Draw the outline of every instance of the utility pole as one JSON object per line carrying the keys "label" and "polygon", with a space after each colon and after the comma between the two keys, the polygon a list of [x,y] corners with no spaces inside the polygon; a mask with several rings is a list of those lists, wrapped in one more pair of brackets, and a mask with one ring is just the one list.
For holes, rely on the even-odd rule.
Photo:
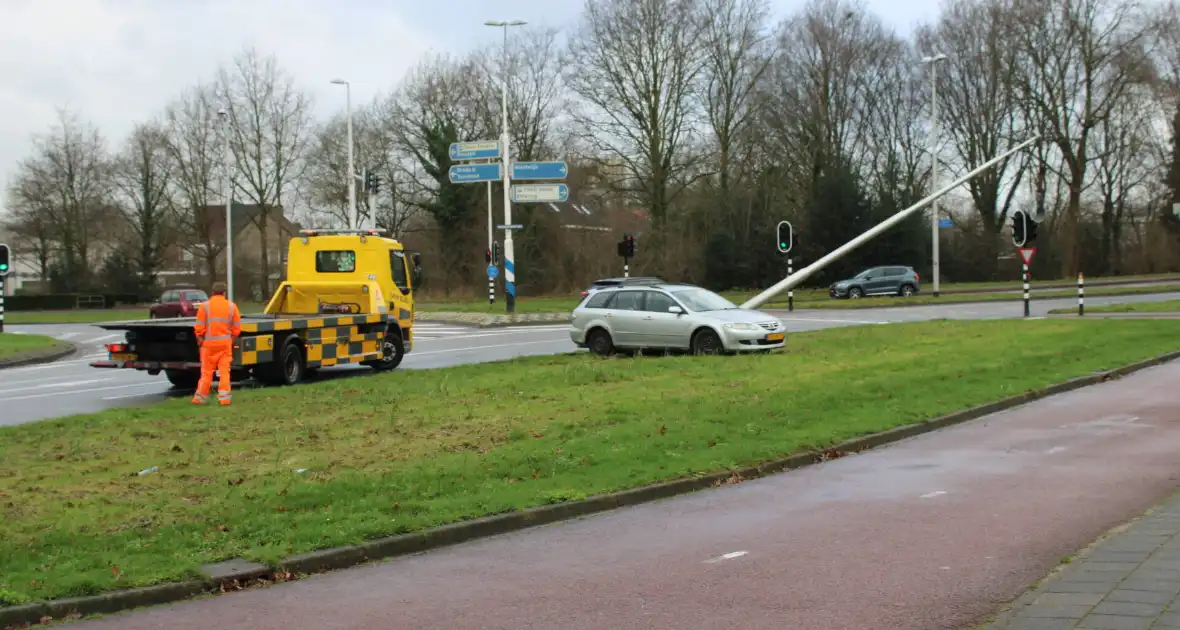
{"label": "utility pole", "polygon": [[227,109],[223,107],[217,112],[222,121],[224,140],[224,182],[225,212],[226,248],[226,283],[227,289],[226,298],[232,302],[234,294],[233,265],[232,192],[232,149],[230,141],[230,122]]}
{"label": "utility pole", "polygon": [[[929,146],[931,161],[931,190],[937,189],[938,181],[938,161],[937,148],[938,136],[937,132],[938,118],[937,85],[937,62],[947,59],[946,55],[940,53],[933,56],[923,57],[923,63],[929,64],[931,72],[931,124]],[[938,298],[940,282],[940,242],[938,206],[936,200],[931,202],[932,272],[932,295]]]}
{"label": "utility pole", "polygon": [[[522,20],[510,20],[506,21],[487,21],[484,25],[503,28],[503,63],[501,80],[502,86],[502,127],[501,144],[503,153],[501,158],[504,208],[504,221],[506,226],[512,226],[510,181],[512,168],[507,104],[508,94],[507,78],[508,68],[508,27],[527,24]],[[513,231],[510,227],[505,229],[504,250],[504,263],[506,294],[506,311],[511,314],[515,308],[515,264]]]}
{"label": "utility pole", "polygon": [[344,85],[346,92],[346,125],[347,129],[348,177],[349,213],[349,228],[358,228],[356,222],[357,217],[356,200],[356,174],[354,166],[353,132],[350,89],[350,83],[342,78],[332,79],[331,84]]}

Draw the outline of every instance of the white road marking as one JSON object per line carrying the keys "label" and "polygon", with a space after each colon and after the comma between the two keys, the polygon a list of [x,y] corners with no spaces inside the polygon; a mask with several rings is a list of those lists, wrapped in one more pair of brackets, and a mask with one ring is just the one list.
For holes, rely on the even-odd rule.
{"label": "white road marking", "polygon": [[1047,450],[1045,454],[1050,454],[1050,455],[1062,452],[1066,450],[1066,447],[1059,446],[1055,446]]}
{"label": "white road marking", "polygon": [[115,386],[75,390],[64,392],[60,392],[37,394],[22,396],[0,398],[0,402],[24,400],[51,397],[59,397],[87,393],[150,386],[160,387],[160,382],[143,383]]}
{"label": "white road marking", "polygon": [[406,360],[412,359],[416,356],[435,354],[452,353],[495,348],[512,347],[525,345],[544,344],[554,343],[554,340],[538,340],[534,341],[526,341],[504,344],[492,344],[460,348],[455,348],[444,350],[438,350],[423,352],[411,352],[406,355]]}
{"label": "white road marking", "polygon": [[805,322],[832,323],[866,324],[866,325],[881,324],[886,324],[891,322],[842,319],[829,319],[809,318],[791,317],[779,317],[782,322],[787,323],[792,321]]}
{"label": "white road marking", "polygon": [[943,495],[947,494],[948,491],[940,490],[920,495],[920,498],[932,498]]}
{"label": "white road marking", "polygon": [[0,389],[0,394],[9,393],[18,393],[31,390],[55,388],[70,387],[81,385],[86,385],[114,380],[113,376],[106,378],[81,380],[73,380],[57,383],[46,383],[39,385],[24,386],[15,388],[10,388]]}
{"label": "white road marking", "polygon": [[86,343],[94,343],[109,339],[117,338],[124,336],[120,334],[111,334],[103,336],[87,340]]}
{"label": "white road marking", "polygon": [[78,335],[82,333],[79,332],[67,332],[56,335],[56,338],[61,339],[69,339]]}
{"label": "white road marking", "polygon": [[743,556],[749,553],[747,551],[740,551],[730,552],[717,557],[711,558],[704,561],[704,563],[714,563]]}
{"label": "white road marking", "polygon": [[150,396],[155,396],[160,395],[160,392],[147,392],[145,393],[131,394],[115,396],[103,397],[102,400],[107,401],[124,399],[141,397]]}

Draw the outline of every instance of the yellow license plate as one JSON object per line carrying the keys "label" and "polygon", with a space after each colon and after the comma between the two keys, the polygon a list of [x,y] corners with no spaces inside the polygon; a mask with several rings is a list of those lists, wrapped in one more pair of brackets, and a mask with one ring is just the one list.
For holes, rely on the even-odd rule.
{"label": "yellow license plate", "polygon": [[118,353],[111,355],[111,360],[120,361],[132,361],[136,359],[136,355],[132,353]]}
{"label": "yellow license plate", "polygon": [[784,333],[773,333],[767,335],[766,338],[767,341],[775,342],[783,340],[785,336]]}

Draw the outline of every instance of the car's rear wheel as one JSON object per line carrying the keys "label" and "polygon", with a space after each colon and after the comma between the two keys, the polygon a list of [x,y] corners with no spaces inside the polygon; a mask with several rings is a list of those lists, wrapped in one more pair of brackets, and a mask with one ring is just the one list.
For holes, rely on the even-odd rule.
{"label": "car's rear wheel", "polygon": [[587,341],[588,348],[593,352],[604,357],[612,355],[615,350],[612,340],[608,332],[602,329],[595,329],[589,333]]}
{"label": "car's rear wheel", "polygon": [[724,349],[719,335],[714,331],[710,329],[702,329],[694,335],[692,343],[693,353],[696,355],[713,355],[720,354]]}
{"label": "car's rear wheel", "polygon": [[848,295],[850,299],[857,299],[863,297],[863,291],[858,287],[853,287],[848,290]]}
{"label": "car's rear wheel", "polygon": [[915,291],[913,286],[909,284],[903,284],[900,291],[901,296],[905,297],[909,297],[913,295]]}

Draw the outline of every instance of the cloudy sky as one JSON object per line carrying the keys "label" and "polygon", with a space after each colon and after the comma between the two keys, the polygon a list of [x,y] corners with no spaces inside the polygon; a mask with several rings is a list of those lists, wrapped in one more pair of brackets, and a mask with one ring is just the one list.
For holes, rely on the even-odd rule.
{"label": "cloudy sky", "polygon": [[[212,76],[216,68],[248,45],[273,54],[314,96],[319,114],[325,116],[343,107],[343,88],[327,82],[337,76],[351,80],[354,102],[364,102],[395,84],[422,55],[430,51],[460,53],[495,40],[501,33],[481,24],[486,19],[518,18],[540,25],[564,27],[576,21],[584,0],[241,0],[0,0],[0,184],[9,182],[17,162],[30,151],[30,136],[45,132],[55,123],[57,107],[69,107],[99,126],[112,144],[118,143],[136,121],[150,118],[187,86]],[[938,0],[868,0],[868,7],[903,32],[916,22],[934,18]],[[777,20],[798,8],[803,0],[771,0]]]}

